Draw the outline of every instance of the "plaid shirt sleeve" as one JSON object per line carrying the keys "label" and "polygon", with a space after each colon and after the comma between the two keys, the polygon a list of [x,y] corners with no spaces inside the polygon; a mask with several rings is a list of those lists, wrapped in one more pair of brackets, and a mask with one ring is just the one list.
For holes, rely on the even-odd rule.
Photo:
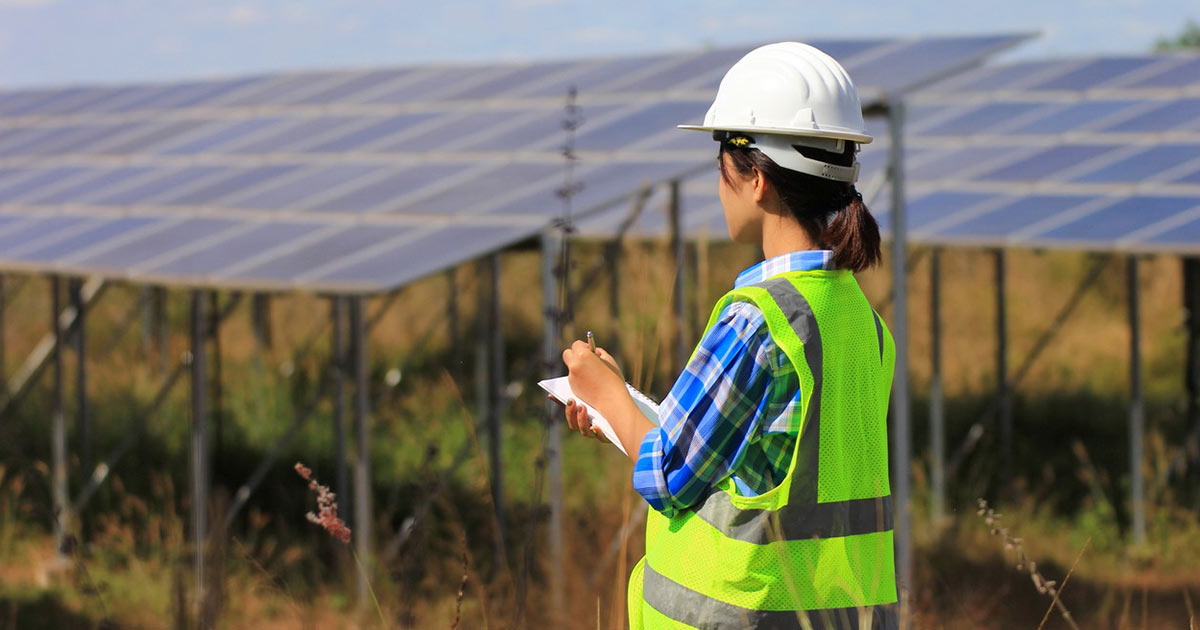
{"label": "plaid shirt sleeve", "polygon": [[633,486],[654,509],[668,516],[697,503],[709,490],[738,468],[751,444],[757,441],[761,433],[772,373],[772,347],[763,315],[752,303],[734,302],[724,308],[717,320],[700,341],[699,347],[660,407],[660,427],[647,433],[641,445],[633,475]]}

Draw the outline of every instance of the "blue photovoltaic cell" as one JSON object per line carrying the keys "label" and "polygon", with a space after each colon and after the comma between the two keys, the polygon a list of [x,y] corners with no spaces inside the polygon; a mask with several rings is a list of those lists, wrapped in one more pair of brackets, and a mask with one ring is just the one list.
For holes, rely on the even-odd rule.
{"label": "blue photovoltaic cell", "polygon": [[1113,145],[1062,145],[1033,154],[1016,162],[982,174],[976,175],[976,179],[992,181],[1040,181],[1051,177],[1056,173],[1073,167],[1121,147]]}
{"label": "blue photovoltaic cell", "polygon": [[437,100],[441,94],[473,79],[494,75],[499,70],[495,67],[445,67],[430,73],[423,77],[366,98],[361,102],[374,103],[419,102]]}
{"label": "blue photovoltaic cell", "polygon": [[294,101],[295,104],[322,104],[343,102],[351,99],[360,93],[376,89],[390,82],[413,75],[420,70],[411,68],[372,71],[322,90],[317,91]]}
{"label": "blue photovoltaic cell", "polygon": [[375,153],[406,152],[412,151],[419,152],[432,150],[445,144],[448,140],[509,122],[514,118],[522,114],[522,110],[496,109],[483,110],[483,111],[447,114],[433,122],[422,125],[421,129],[399,134],[391,139],[370,146],[369,152]]}
{"label": "blue photovoltaic cell", "polygon": [[1127,73],[1137,70],[1157,61],[1155,58],[1120,58],[1100,59],[1086,64],[1065,74],[1054,77],[1025,88],[1029,90],[1068,90],[1077,91],[1090,89],[1099,85],[1113,80]]}
{"label": "blue photovoltaic cell", "polygon": [[158,97],[141,101],[138,106],[138,110],[154,110],[177,109],[194,106],[202,106],[208,101],[212,100],[263,79],[256,78],[246,78],[229,81],[209,81],[183,84],[174,86],[171,90],[162,92]]}
{"label": "blue photovoltaic cell", "polygon": [[[1143,242],[1159,245],[1181,245],[1194,250],[1200,243],[1200,218],[1180,225],[1175,226],[1168,230],[1148,238]],[[1200,199],[1196,204],[1200,207]]]}
{"label": "blue photovoltaic cell", "polygon": [[91,88],[64,88],[44,92],[43,98],[33,99],[25,102],[19,106],[8,109],[5,114],[9,116],[19,116],[40,115],[42,107],[53,107],[56,103],[67,102],[73,102]]}
{"label": "blue photovoltaic cell", "polygon": [[274,221],[263,224],[181,257],[172,260],[159,267],[146,271],[153,274],[196,275],[213,274],[250,258],[300,239],[325,226],[319,223],[301,223]]}
{"label": "blue photovoltaic cell", "polygon": [[1024,39],[1017,36],[996,36],[992,37],[953,37],[924,40],[918,40],[891,53],[854,66],[852,76],[856,85],[869,86],[888,91],[912,87],[914,84],[932,79],[968,64],[1000,49]]}
{"label": "blue photovoltaic cell", "polygon": [[1115,204],[1038,235],[1037,239],[1100,243],[1107,243],[1124,237],[1136,230],[1167,218],[1177,213],[1200,205],[1200,200],[1194,197],[1135,197],[1122,200]]}
{"label": "blue photovoltaic cell", "polygon": [[99,244],[111,238],[123,235],[161,221],[159,218],[139,217],[123,217],[102,222],[95,226],[40,247],[30,252],[22,252],[20,259],[30,261],[53,262]]}
{"label": "blue photovoltaic cell", "polygon": [[632,92],[649,92],[666,90],[686,82],[693,81],[699,76],[707,74],[715,76],[718,82],[727,69],[747,53],[750,49],[736,48],[728,48],[715,50],[684,58],[660,70],[641,77],[631,82],[626,82],[619,79],[609,84],[614,88],[599,87],[603,91]]}
{"label": "blue photovoltaic cell", "polygon": [[83,103],[93,102],[107,90],[99,88],[80,88],[48,101],[37,103],[33,110],[14,112],[14,115],[29,115],[44,116],[57,115],[65,111],[69,111]]}
{"label": "blue photovoltaic cell", "polygon": [[0,235],[0,252],[4,252],[48,236],[60,231],[73,227],[88,219],[81,216],[54,216],[36,220],[11,231],[6,232]]}
{"label": "blue photovoltaic cell", "polygon": [[1172,179],[1169,181],[1175,182],[1193,184],[1200,184],[1200,166],[1188,173]]}
{"label": "blue photovoltaic cell", "polygon": [[1071,181],[1090,182],[1137,182],[1150,178],[1164,171],[1200,157],[1200,145],[1161,145],[1150,148],[1094,170],[1079,174],[1071,178]]}
{"label": "blue photovoltaic cell", "polygon": [[468,183],[445,190],[439,190],[421,198],[405,203],[403,207],[389,210],[400,213],[451,213],[472,214],[476,208],[506,194],[511,193],[514,189],[553,177],[561,181],[563,168],[560,164],[517,164],[503,165],[471,176]]}
{"label": "blue photovoltaic cell", "polygon": [[296,119],[276,116],[261,118],[254,118],[225,123],[209,128],[208,132],[190,140],[170,147],[164,151],[170,154],[186,154],[199,153],[212,150],[222,144],[230,142],[235,142],[246,136],[271,128],[284,125]]}
{"label": "blue photovoltaic cell", "polygon": [[37,131],[26,135],[18,140],[14,139],[0,148],[0,155],[24,155],[43,145],[53,143],[87,128],[82,125],[68,125],[56,127],[39,127]]}
{"label": "blue photovoltaic cell", "polygon": [[151,171],[151,167],[120,167],[114,168],[95,169],[84,179],[62,188],[50,189],[42,193],[24,198],[23,203],[44,205],[49,204],[78,202],[82,198],[89,194],[145,174]]}
{"label": "blue photovoltaic cell", "polygon": [[298,74],[268,77],[239,93],[219,99],[220,107],[242,107],[266,105],[277,105],[286,103],[291,99],[298,99],[309,94],[318,85],[327,85],[331,82],[339,82],[346,74],[342,72],[327,72],[307,72]]}
{"label": "blue photovoltaic cell", "polygon": [[299,167],[292,165],[272,165],[260,167],[239,169],[227,175],[209,181],[198,188],[191,188],[180,194],[156,199],[156,203],[167,205],[204,205],[217,203],[223,198],[240,191],[296,170]]}
{"label": "blue photovoltaic cell", "polygon": [[1200,85],[1200,56],[1181,59],[1182,63],[1172,66],[1168,69],[1123,86],[1130,88],[1177,88]]}
{"label": "blue photovoltaic cell", "polygon": [[[452,144],[455,150],[466,151],[506,151],[528,149],[538,147],[548,149],[559,147],[566,139],[565,132],[562,126],[562,112],[561,107],[539,110],[529,109],[527,114],[536,112],[535,116],[525,121],[509,127],[512,121],[508,121],[503,130],[481,130],[482,134],[462,142],[456,141]],[[590,129],[596,121],[605,117],[619,108],[612,105],[589,105],[581,109],[584,120],[579,130],[585,131]]]}
{"label": "blue photovoltaic cell", "polygon": [[[318,280],[328,282],[366,284],[382,289],[413,281],[426,275],[462,261],[493,251],[538,232],[537,227],[465,226],[454,226],[439,229],[417,240],[384,251],[321,276]],[[445,244],[454,244],[449,249]]]}
{"label": "blue photovoltaic cell", "polygon": [[68,258],[72,264],[93,267],[116,269],[128,269],[138,264],[193,244],[197,241],[219,234],[239,225],[237,221],[209,218],[197,218],[186,220],[142,236],[124,242],[117,246],[104,249],[78,259]]}
{"label": "blue photovoltaic cell", "polygon": [[1071,208],[1094,201],[1095,197],[1035,195],[1029,197],[1017,198],[1012,202],[993,209],[983,214],[934,232],[935,236],[946,236],[984,238],[1004,238],[1035,223],[1056,215]]}
{"label": "blue photovoltaic cell", "polygon": [[6,117],[11,116],[11,112],[18,111],[28,104],[47,99],[48,95],[47,91],[39,90],[40,91],[18,92],[12,92],[4,94],[0,101],[0,117]]}
{"label": "blue photovoltaic cell", "polygon": [[956,93],[981,92],[1010,89],[1016,86],[1020,86],[1047,69],[1062,63],[1060,62],[1023,62],[1004,66],[984,66],[970,70],[963,74],[952,76],[929,87],[927,93],[941,93],[945,92]]}
{"label": "blue photovoltaic cell", "polygon": [[649,57],[621,58],[606,60],[597,64],[582,67],[577,74],[540,85],[525,85],[514,90],[513,95],[532,96],[550,96],[562,98],[564,102],[569,89],[574,86],[580,94],[585,96],[591,93],[600,92],[602,86],[616,79],[630,74],[666,59],[665,55]]}
{"label": "blue photovoltaic cell", "polygon": [[1057,134],[1082,130],[1092,123],[1113,115],[1138,104],[1138,101],[1124,100],[1090,100],[1072,104],[1056,106],[1045,115],[1005,131],[1011,134]]}
{"label": "blue photovoltaic cell", "polygon": [[247,270],[234,274],[233,277],[248,279],[270,279],[281,280],[292,279],[350,255],[359,253],[364,249],[400,236],[415,228],[403,226],[370,225],[349,227],[342,231],[297,248],[288,248],[286,252]]}
{"label": "blue photovoltaic cell", "polygon": [[0,167],[0,188],[9,183],[17,180],[34,172],[34,168],[24,167]]}
{"label": "blue photovoltaic cell", "polygon": [[461,172],[465,166],[457,163],[434,163],[432,164],[417,164],[397,169],[392,176],[356,187],[349,191],[332,199],[316,204],[315,209],[358,212],[383,207],[382,210],[391,210],[390,206],[409,194],[436,183],[443,178]]}
{"label": "blue photovoltaic cell", "polygon": [[384,167],[375,165],[355,164],[337,164],[324,167],[315,167],[296,177],[290,177],[282,182],[263,189],[246,198],[235,201],[231,205],[246,208],[279,209],[294,209],[307,207],[312,197],[328,192],[332,189],[383,171]]}
{"label": "blue photovoltaic cell", "polygon": [[930,127],[923,127],[919,130],[922,135],[964,135],[986,133],[991,129],[1045,107],[1043,103],[1025,103],[1003,102],[1001,103],[988,103],[947,119]]}
{"label": "blue photovoltaic cell", "polygon": [[92,152],[107,155],[120,155],[129,153],[142,154],[155,152],[159,147],[188,136],[192,133],[204,129],[207,123],[191,120],[144,124],[130,131],[127,135],[123,134],[114,141],[106,141],[93,147]]}
{"label": "blue photovoltaic cell", "polygon": [[39,172],[31,176],[14,181],[0,187],[0,203],[5,203],[46,186],[50,186],[65,180],[85,171],[84,167],[53,167]]}
{"label": "blue photovoltaic cell", "polygon": [[91,114],[102,114],[109,113],[126,102],[139,99],[159,88],[145,85],[135,85],[106,89],[104,94],[95,100],[84,103],[77,103],[69,108],[65,108],[60,114],[70,114],[84,112]]}
{"label": "blue photovoltaic cell", "polygon": [[1192,98],[1172,101],[1129,119],[1102,126],[1097,130],[1126,133],[1171,131],[1197,121],[1200,117],[1200,99]]}
{"label": "blue photovoltaic cell", "polygon": [[913,180],[937,180],[959,176],[970,169],[978,169],[982,164],[991,163],[1007,164],[1015,157],[1026,151],[1024,148],[1016,148],[1009,146],[976,146],[957,150],[945,151],[932,151],[932,158],[906,164],[906,174]]}
{"label": "blue photovoltaic cell", "polygon": [[32,155],[69,154],[94,142],[99,138],[109,137],[113,130],[111,125],[89,125],[81,127],[77,127],[74,132],[60,135],[52,140],[41,142],[37,142],[22,153]]}
{"label": "blue photovoltaic cell", "polygon": [[616,150],[632,143],[666,131],[676,131],[677,124],[694,124],[702,121],[710,103],[695,101],[666,101],[656,103],[599,126],[582,128],[576,139],[576,148],[580,150]]}
{"label": "blue photovoltaic cell", "polygon": [[[908,228],[915,234],[919,233],[929,223],[957,213],[991,198],[995,195],[982,193],[946,191],[948,192],[935,192],[918,198],[909,202],[905,208]],[[890,212],[883,216],[890,216]]]}
{"label": "blue photovoltaic cell", "polygon": [[144,203],[178,187],[187,185],[233,170],[224,166],[197,166],[195,167],[181,167],[165,170],[158,176],[152,177],[137,184],[119,189],[97,197],[93,202],[100,205],[114,205],[119,206]]}
{"label": "blue photovoltaic cell", "polygon": [[296,147],[311,143],[314,139],[341,128],[345,128],[355,122],[355,118],[340,116],[331,116],[309,119],[301,119],[275,132],[261,136],[246,144],[238,145],[228,151],[232,153],[245,154],[287,152]]}
{"label": "blue photovoltaic cell", "polygon": [[[7,215],[0,215],[0,231],[2,231],[11,225],[14,225],[25,220],[25,216]],[[4,259],[8,254],[5,252],[0,252],[0,260]]]}
{"label": "blue photovoltaic cell", "polygon": [[495,78],[471,86],[451,89],[441,93],[438,97],[445,100],[479,100],[493,98],[511,93],[530,83],[535,83],[549,75],[555,74],[573,66],[582,65],[579,63],[558,62],[554,63],[541,63],[533,65],[511,72],[507,69],[500,70]]}
{"label": "blue photovoltaic cell", "polygon": [[95,133],[84,137],[74,137],[69,144],[65,144],[59,149],[63,153],[94,154],[116,138],[141,134],[157,128],[157,124],[144,121],[133,121],[124,123],[97,125]]}
{"label": "blue photovoltaic cell", "polygon": [[32,138],[48,133],[48,130],[53,130],[53,127],[37,127],[13,128],[4,130],[4,134],[0,139],[0,155],[6,155],[11,153],[10,147],[18,147],[26,143]]}
{"label": "blue photovoltaic cell", "polygon": [[[652,184],[677,175],[711,161],[706,159],[701,162],[622,162],[584,168],[578,172],[574,182],[583,186],[572,199],[573,208],[577,212],[584,212],[627,195],[633,195],[644,184]],[[509,201],[500,203],[497,207],[484,209],[488,214],[540,214],[552,218],[562,216],[563,203],[557,192],[562,183],[560,179],[550,178],[543,184]]]}
{"label": "blue photovoltaic cell", "polygon": [[417,113],[403,114],[374,121],[363,127],[347,130],[345,134],[306,148],[307,152],[344,152],[353,150],[434,118],[437,114],[433,112],[419,112]]}

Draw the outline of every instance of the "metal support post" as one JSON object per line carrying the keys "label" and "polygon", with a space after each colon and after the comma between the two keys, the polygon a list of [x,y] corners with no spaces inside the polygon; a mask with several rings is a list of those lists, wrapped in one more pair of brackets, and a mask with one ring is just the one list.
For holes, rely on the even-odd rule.
{"label": "metal support post", "polygon": [[940,248],[934,248],[931,253],[930,266],[930,323],[931,345],[930,411],[932,500],[931,511],[931,519],[935,527],[941,523],[945,514],[945,449],[944,400],[942,376],[942,332],[941,307]]}
{"label": "metal support post", "polygon": [[54,339],[52,352],[53,374],[52,449],[55,548],[61,557],[64,549],[64,543],[70,517],[67,475],[66,421],[65,423],[62,350],[64,335],[60,321],[61,303],[60,278],[52,275],[50,279],[51,303],[51,322]]}
{"label": "metal support post", "polygon": [[669,184],[669,204],[668,209],[671,245],[675,268],[673,299],[676,337],[675,350],[676,369],[681,370],[686,365],[690,352],[688,327],[687,323],[685,293],[686,253],[681,224],[681,212],[680,181],[672,180]]}
{"label": "metal support post", "polygon": [[87,404],[86,383],[86,304],[82,296],[83,280],[73,279],[69,281],[70,299],[76,314],[74,329],[73,343],[76,359],[77,434],[81,470],[91,471],[91,435]]}
{"label": "metal support post", "polygon": [[604,345],[611,355],[620,359],[622,358],[620,352],[621,347],[620,302],[620,260],[623,249],[621,239],[618,237],[606,244],[606,263],[608,268],[609,286],[609,314],[611,322],[611,328]]}
{"label": "metal support post", "polygon": [[155,325],[154,322],[153,291],[151,287],[142,285],[139,289],[139,304],[138,308],[142,325],[141,340],[143,355],[147,361],[152,361]]}
{"label": "metal support post", "polygon": [[457,270],[452,268],[446,271],[447,289],[447,333],[450,351],[451,375],[456,383],[461,383],[463,375],[462,351],[459,330],[459,319]]}
{"label": "metal support post", "polygon": [[203,605],[205,588],[205,550],[208,482],[207,419],[208,421],[205,344],[204,332],[206,325],[204,291],[194,289],[191,293],[190,313],[192,410],[191,461],[191,484],[192,540],[194,547],[194,574],[195,604],[199,610]]}
{"label": "metal support post", "polygon": [[1200,460],[1200,258],[1192,257],[1185,257],[1182,262],[1183,270],[1183,299],[1186,317],[1186,365],[1184,373],[1187,402],[1187,425],[1190,429],[1185,448],[1182,465],[1190,461],[1193,466]]}
{"label": "metal support post", "polygon": [[[550,513],[548,528],[549,532],[550,578],[552,619],[561,619],[565,609],[564,570],[563,505],[563,487],[561,453],[562,443],[562,423],[557,405],[547,399],[545,406],[548,436],[547,456]],[[556,271],[562,257],[563,237],[554,231],[545,231],[542,236],[542,264],[541,268],[544,322],[543,351],[543,373],[546,378],[557,376],[560,371],[560,313],[556,298],[559,291],[559,278]]]}
{"label": "metal support post", "polygon": [[156,344],[159,356],[159,364],[162,370],[166,371],[170,367],[169,352],[169,326],[167,310],[167,294],[164,287],[154,287],[152,291],[154,318],[156,328]]}
{"label": "metal support post", "polygon": [[504,505],[503,478],[502,420],[501,413],[503,407],[504,353],[501,319],[500,286],[501,267],[499,255],[494,253],[488,258],[491,278],[490,287],[489,321],[490,325],[488,387],[488,430],[491,472],[491,490],[496,519],[495,547],[497,564],[506,562],[505,543],[506,526]]}
{"label": "metal support post", "polygon": [[224,416],[222,382],[222,359],[220,325],[222,311],[218,292],[212,291],[210,295],[211,304],[210,308],[208,330],[212,346],[212,368],[211,387],[212,413],[215,429],[214,451],[219,462],[223,452],[224,432]]}
{"label": "metal support post", "polygon": [[[350,341],[355,387],[354,424],[356,443],[356,455],[354,467],[354,511],[356,552],[368,572],[373,567],[371,521],[371,496],[368,418],[367,351],[365,340],[366,330],[364,324],[364,298],[360,296],[349,297]],[[367,576],[361,570],[358,574],[358,594],[360,607],[365,607],[368,600],[368,589]]]}
{"label": "metal support post", "polygon": [[255,293],[252,300],[252,317],[255,340],[259,345],[260,350],[270,348],[272,343],[272,335],[270,317],[270,295],[263,293]]}
{"label": "metal support post", "polygon": [[6,356],[7,352],[5,316],[7,304],[7,298],[5,288],[4,276],[0,274],[0,382],[7,381],[7,373]]}
{"label": "metal support post", "polygon": [[1143,385],[1140,340],[1138,260],[1132,255],[1127,258],[1127,277],[1130,336],[1130,386],[1131,390],[1129,435],[1130,440],[1131,492],[1131,502],[1134,544],[1140,546],[1146,543],[1146,526],[1144,484],[1142,469],[1144,421],[1143,400]]}
{"label": "metal support post", "polygon": [[347,520],[352,512],[352,498],[349,492],[349,478],[346,455],[347,451],[345,420],[346,416],[345,393],[345,377],[347,365],[345,343],[344,316],[344,299],[338,295],[330,298],[332,337],[331,344],[333,377],[332,382],[335,465],[336,494],[339,498],[339,516]]}
{"label": "metal support post", "polygon": [[1011,395],[1008,377],[1007,352],[1006,279],[1005,251],[997,248],[994,254],[996,325],[996,344],[997,413],[998,433],[1000,442],[1002,483],[1004,495],[1010,491],[1013,478],[1013,445],[1012,438],[1013,424],[1011,404]]}
{"label": "metal support post", "polygon": [[901,596],[902,629],[910,627],[909,602],[913,590],[912,573],[912,548],[910,518],[910,474],[911,436],[908,377],[907,272],[907,251],[904,176],[903,138],[904,106],[902,102],[891,102],[888,109],[889,125],[889,173],[891,196],[892,255],[894,309],[891,329],[894,339],[896,358],[892,392],[891,412],[893,424],[892,488],[895,504],[895,542],[897,575]]}

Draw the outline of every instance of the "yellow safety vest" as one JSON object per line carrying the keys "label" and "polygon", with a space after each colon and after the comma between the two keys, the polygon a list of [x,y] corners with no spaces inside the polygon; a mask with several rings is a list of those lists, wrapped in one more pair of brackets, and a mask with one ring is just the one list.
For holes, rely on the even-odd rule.
{"label": "yellow safety vest", "polygon": [[734,301],[752,302],[764,315],[772,339],[793,364],[799,377],[802,401],[794,411],[801,426],[787,474],[778,486],[758,496],[740,496],[728,478],[699,503],[669,519],[650,508],[647,524],[646,555],[634,569],[629,585],[629,612],[631,629],[699,628],[705,630],[760,629],[859,630],[861,618],[872,628],[896,628],[897,621],[891,502],[888,471],[886,417],[896,352],[890,332],[866,299],[850,271],[786,272],[756,285],[735,289],[718,301],[707,327],[711,327],[726,305]]}

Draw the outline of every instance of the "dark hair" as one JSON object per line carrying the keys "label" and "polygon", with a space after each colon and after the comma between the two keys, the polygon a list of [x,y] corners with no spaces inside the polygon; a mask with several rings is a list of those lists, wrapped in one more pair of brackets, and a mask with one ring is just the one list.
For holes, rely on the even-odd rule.
{"label": "dark hair", "polygon": [[[732,184],[723,156],[728,154],[733,167],[740,175],[747,175],[757,168],[774,189],[781,202],[806,231],[813,242],[832,250],[834,266],[859,273],[880,261],[880,236],[878,226],[853,184],[821,178],[781,167],[756,148],[746,148],[722,142],[718,159],[722,178]],[[857,143],[846,141],[844,152],[836,153],[797,145],[797,150],[806,157],[842,166],[852,166]]]}

